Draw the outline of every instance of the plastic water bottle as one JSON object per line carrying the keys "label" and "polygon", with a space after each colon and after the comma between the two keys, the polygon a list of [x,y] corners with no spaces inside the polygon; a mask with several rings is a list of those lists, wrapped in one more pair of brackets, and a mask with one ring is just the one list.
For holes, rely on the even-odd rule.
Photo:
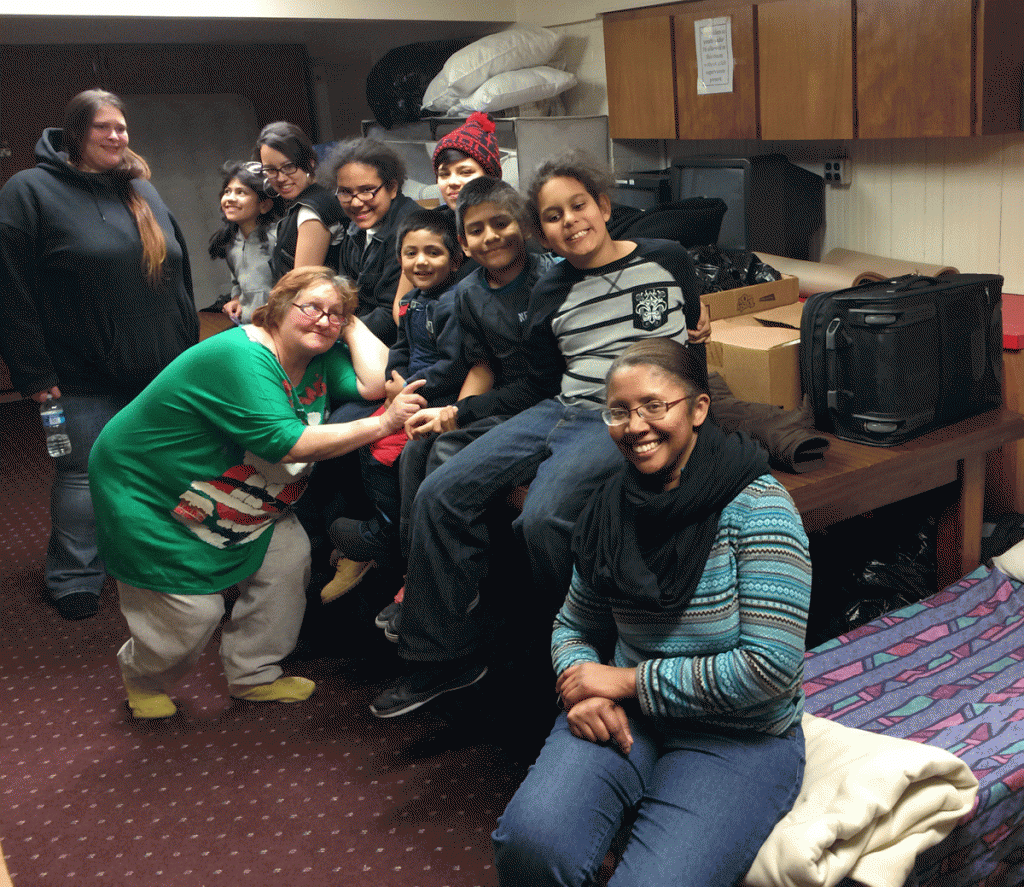
{"label": "plastic water bottle", "polygon": [[66,432],[66,421],[64,412],[59,398],[55,399],[51,395],[47,395],[47,400],[40,404],[40,413],[45,434],[48,453],[53,458],[69,455],[72,449],[70,440]]}

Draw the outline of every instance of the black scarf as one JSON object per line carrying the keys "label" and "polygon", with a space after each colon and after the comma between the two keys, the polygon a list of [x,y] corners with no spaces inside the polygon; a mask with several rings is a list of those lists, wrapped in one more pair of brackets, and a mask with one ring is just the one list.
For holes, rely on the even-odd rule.
{"label": "black scarf", "polygon": [[696,443],[682,471],[678,487],[665,491],[651,489],[651,480],[628,463],[593,495],[576,525],[572,542],[573,559],[582,578],[594,591],[610,597],[631,597],[649,610],[680,611],[687,606],[702,575],[716,535],[722,509],[753,480],[768,472],[768,455],[743,432],[726,435],[709,419],[699,427]]}

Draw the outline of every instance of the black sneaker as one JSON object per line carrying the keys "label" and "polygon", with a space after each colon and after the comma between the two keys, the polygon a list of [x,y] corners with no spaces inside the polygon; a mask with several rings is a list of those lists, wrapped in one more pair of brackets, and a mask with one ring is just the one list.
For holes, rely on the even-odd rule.
{"label": "black sneaker", "polygon": [[86,591],[72,592],[54,600],[53,605],[58,612],[65,620],[76,621],[95,616],[98,611],[99,597],[97,593]]}
{"label": "black sneaker", "polygon": [[401,605],[401,601],[393,601],[380,611],[375,618],[374,622],[375,626],[382,630],[387,629],[391,620]]}
{"label": "black sneaker", "polygon": [[376,561],[379,566],[394,562],[397,554],[397,539],[388,526],[382,520],[375,518],[365,521],[342,517],[335,520],[329,528],[329,534],[336,548],[349,558],[358,562]]}
{"label": "black sneaker", "polygon": [[468,687],[482,679],[487,673],[487,666],[479,664],[467,664],[465,660],[457,660],[449,662],[422,664],[413,671],[398,678],[370,704],[370,712],[378,718],[389,718],[404,715],[426,704],[441,694]]}
{"label": "black sneaker", "polygon": [[390,616],[388,621],[384,629],[384,634],[387,640],[393,643],[398,643],[401,617],[402,611],[401,602]]}

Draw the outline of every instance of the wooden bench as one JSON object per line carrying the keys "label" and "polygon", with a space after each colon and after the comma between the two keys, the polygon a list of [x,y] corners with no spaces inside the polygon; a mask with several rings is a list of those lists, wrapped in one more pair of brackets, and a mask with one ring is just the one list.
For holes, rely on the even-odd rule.
{"label": "wooden bench", "polygon": [[799,475],[773,469],[773,474],[790,491],[808,532],[814,532],[854,516],[960,480],[958,501],[938,519],[938,590],[948,586],[979,565],[985,493],[986,454],[1024,437],[1024,416],[1006,409],[987,412],[922,436],[901,446],[882,448],[849,443],[825,434],[830,443],[824,467]]}
{"label": "wooden bench", "polygon": [[[986,455],[1024,437],[1024,416],[1009,410],[994,410],[933,432],[897,447],[871,447],[843,441],[829,434],[822,435],[830,441],[824,467],[799,475],[773,468],[772,473],[787,489],[795,502],[808,534],[853,517],[959,480],[959,495],[956,503],[939,517],[937,540],[937,591],[960,579],[979,565],[985,494]],[[508,497],[508,505],[520,510],[528,488],[516,487]]]}

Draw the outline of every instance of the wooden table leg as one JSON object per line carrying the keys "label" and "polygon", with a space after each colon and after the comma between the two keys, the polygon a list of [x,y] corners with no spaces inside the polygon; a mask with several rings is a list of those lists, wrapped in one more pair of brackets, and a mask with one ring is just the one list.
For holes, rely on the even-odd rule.
{"label": "wooden table leg", "polygon": [[937,590],[944,589],[978,567],[980,563],[982,525],[984,505],[985,471],[985,454],[974,454],[964,458],[960,463],[960,499],[940,517],[937,533]]}
{"label": "wooden table leg", "polygon": [[961,510],[962,553],[958,579],[977,568],[980,563],[982,526],[984,507],[985,467],[985,454],[975,454],[964,459],[962,463]]}
{"label": "wooden table leg", "polygon": [[[1010,512],[1024,513],[1024,441],[1017,440],[1003,444],[999,450],[989,454],[987,471],[986,511],[995,517]],[[1003,388],[1004,406],[1019,413],[1024,405],[1024,350],[1003,350]]]}

